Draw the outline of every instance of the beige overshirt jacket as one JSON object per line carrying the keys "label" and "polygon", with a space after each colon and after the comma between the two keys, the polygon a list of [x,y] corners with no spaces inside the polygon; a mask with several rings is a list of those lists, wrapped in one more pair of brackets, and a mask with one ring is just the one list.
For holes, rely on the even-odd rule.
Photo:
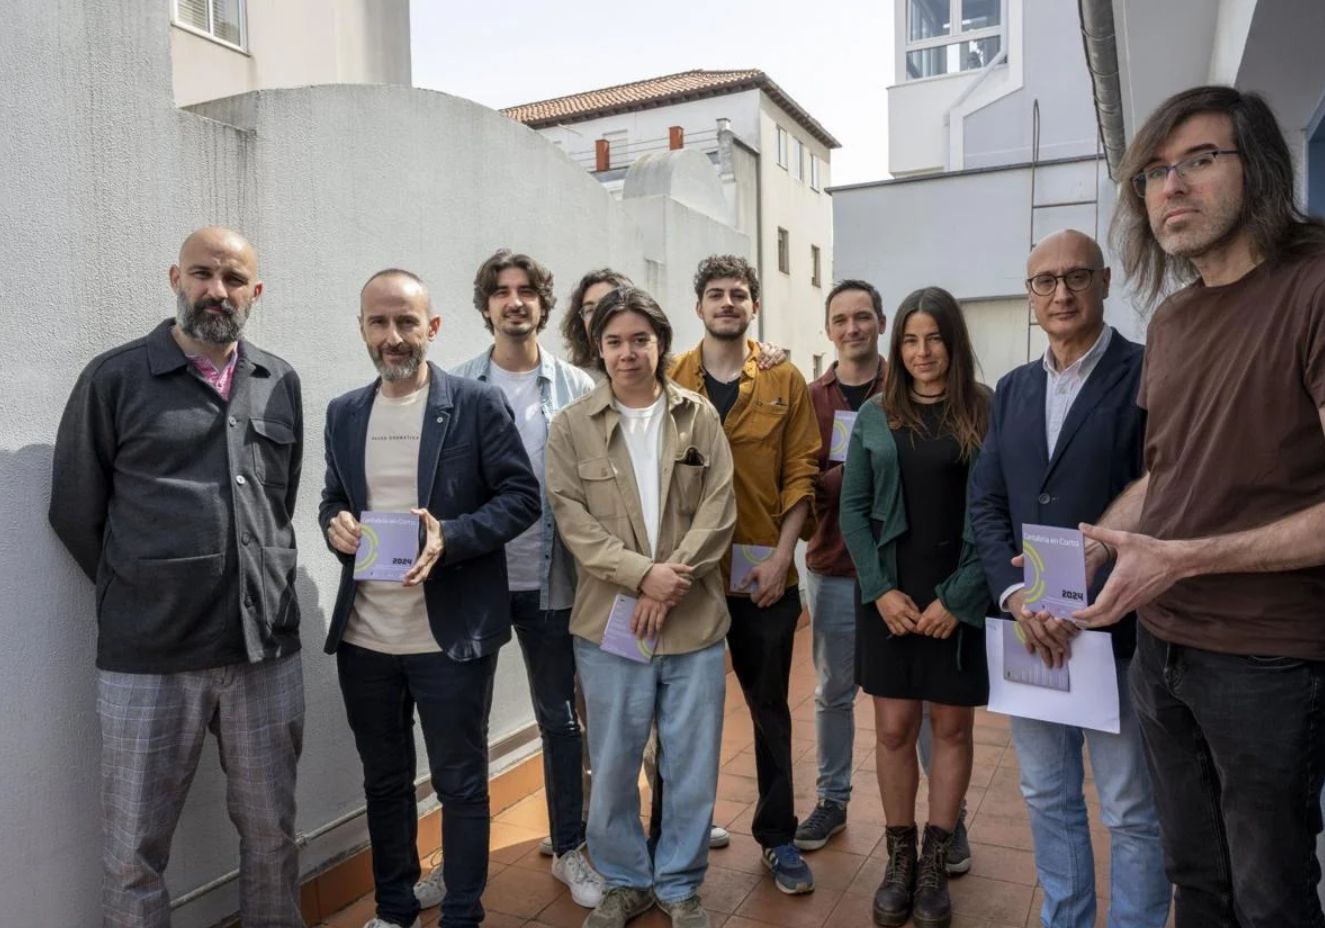
{"label": "beige overshirt jacket", "polygon": [[577,563],[577,587],[570,624],[571,633],[599,645],[617,594],[636,595],[647,572],[655,562],[681,562],[694,568],[693,587],[668,614],[657,641],[656,654],[681,654],[700,650],[724,639],[730,622],[719,564],[729,548],[736,519],[732,457],[718,414],[700,395],[667,383],[667,411],[661,441],[659,524],[656,557],[648,556],[647,533],[633,469],[608,381],[566,406],[551,422],[546,448],[546,489],[560,535]]}

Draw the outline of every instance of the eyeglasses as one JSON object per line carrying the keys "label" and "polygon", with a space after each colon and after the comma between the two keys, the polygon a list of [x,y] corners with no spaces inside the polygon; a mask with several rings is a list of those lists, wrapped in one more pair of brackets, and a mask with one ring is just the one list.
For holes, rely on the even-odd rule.
{"label": "eyeglasses", "polygon": [[1157,165],[1149,168],[1131,178],[1131,184],[1134,191],[1142,199],[1153,184],[1156,188],[1162,187],[1171,171],[1176,171],[1179,178],[1189,180],[1197,177],[1214,165],[1218,156],[1240,154],[1239,150],[1212,150],[1198,152],[1198,153],[1169,165]]}
{"label": "eyeglasses", "polygon": [[1056,275],[1045,273],[1036,275],[1027,279],[1025,283],[1029,290],[1039,296],[1050,296],[1054,294],[1057,288],[1058,281],[1063,281],[1070,292],[1079,292],[1088,288],[1091,284],[1095,273],[1103,269],[1095,268],[1074,268],[1061,275]]}

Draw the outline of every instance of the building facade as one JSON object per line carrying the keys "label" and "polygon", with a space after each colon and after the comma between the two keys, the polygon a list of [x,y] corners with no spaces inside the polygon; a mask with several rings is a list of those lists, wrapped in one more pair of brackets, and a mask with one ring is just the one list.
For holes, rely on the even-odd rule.
{"label": "building facade", "polygon": [[257,90],[334,83],[383,83],[410,86],[411,72],[409,0],[169,0],[171,65],[176,104],[181,106]]}
{"label": "building facade", "polygon": [[[890,312],[912,289],[938,285],[952,292],[964,307],[983,381],[993,386],[1001,375],[1043,352],[1046,342],[1029,310],[1023,281],[1026,256],[1034,243],[1056,229],[1074,228],[1105,239],[1115,193],[1098,145],[1090,84],[1075,5],[1054,0],[896,0],[896,81],[888,90],[890,179],[833,188],[837,274],[874,281]],[[1108,304],[1109,321],[1133,338],[1143,325],[1132,307],[1116,295]]]}
{"label": "building facade", "polygon": [[896,0],[896,72],[888,94],[890,179],[833,189],[836,273],[874,280],[890,307],[916,287],[935,285],[951,290],[964,307],[985,383],[994,384],[1004,372],[1043,353],[1045,340],[1029,311],[1023,283],[1025,256],[1036,241],[1059,228],[1078,228],[1099,240],[1116,274],[1105,318],[1129,338],[1143,341],[1150,307],[1129,290],[1107,238],[1116,197],[1133,195],[1113,172],[1132,132],[1164,98],[1187,87],[1220,82],[1264,94],[1280,118],[1301,168],[1303,202],[1313,211],[1325,214],[1325,59],[1316,52],[1325,39],[1325,6],[1315,0],[1083,0],[1079,5],[1051,0]]}
{"label": "building facade", "polygon": [[[620,191],[627,170],[639,157],[671,148],[693,149],[706,156],[722,181],[730,222],[752,240],[750,258],[759,267],[763,290],[758,336],[790,348],[793,360],[808,377],[832,347],[823,333],[823,300],[833,278],[832,202],[827,193],[832,149],[840,147],[832,135],[761,71],[704,71],[700,69],[508,108],[503,113],[535,129],[616,194]],[[664,306],[672,316],[690,315],[694,303],[692,294],[688,304]]]}

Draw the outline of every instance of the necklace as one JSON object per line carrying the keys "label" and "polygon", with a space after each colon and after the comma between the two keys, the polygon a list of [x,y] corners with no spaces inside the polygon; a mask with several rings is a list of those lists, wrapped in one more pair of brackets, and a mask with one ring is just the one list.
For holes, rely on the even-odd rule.
{"label": "necklace", "polygon": [[938,400],[946,397],[946,389],[936,394],[925,394],[918,391],[913,388],[909,388],[909,391],[914,398],[925,400]]}

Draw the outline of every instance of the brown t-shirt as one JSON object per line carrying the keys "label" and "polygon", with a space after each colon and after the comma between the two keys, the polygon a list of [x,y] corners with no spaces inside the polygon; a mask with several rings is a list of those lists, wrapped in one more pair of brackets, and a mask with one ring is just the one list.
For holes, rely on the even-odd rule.
{"label": "brown t-shirt", "polygon": [[[1160,539],[1206,537],[1259,527],[1325,501],[1325,441],[1318,409],[1325,405],[1325,254],[1321,255],[1258,267],[1233,284],[1217,287],[1193,284],[1164,301],[1150,325],[1138,403],[1148,411],[1145,458],[1150,476],[1140,530]],[[1181,581],[1139,613],[1146,628],[1162,640],[1219,652],[1325,660],[1325,566],[1283,572],[1206,575]]]}

